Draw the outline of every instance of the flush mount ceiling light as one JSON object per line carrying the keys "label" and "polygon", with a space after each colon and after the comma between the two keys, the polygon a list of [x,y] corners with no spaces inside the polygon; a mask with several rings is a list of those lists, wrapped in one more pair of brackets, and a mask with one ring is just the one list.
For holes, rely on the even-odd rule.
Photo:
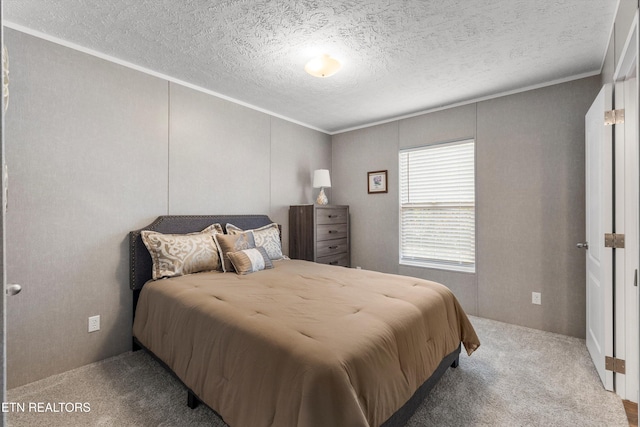
{"label": "flush mount ceiling light", "polygon": [[337,59],[333,58],[326,54],[324,54],[310,60],[305,66],[305,71],[311,75],[317,77],[328,77],[334,74],[341,69],[341,63]]}

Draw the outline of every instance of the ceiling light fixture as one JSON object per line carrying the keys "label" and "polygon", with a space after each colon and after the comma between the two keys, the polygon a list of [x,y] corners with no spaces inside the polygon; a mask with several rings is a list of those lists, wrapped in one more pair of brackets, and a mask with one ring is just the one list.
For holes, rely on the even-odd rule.
{"label": "ceiling light fixture", "polygon": [[317,77],[328,77],[334,74],[341,69],[341,63],[336,59],[326,54],[324,54],[310,60],[305,66],[305,71],[311,75]]}

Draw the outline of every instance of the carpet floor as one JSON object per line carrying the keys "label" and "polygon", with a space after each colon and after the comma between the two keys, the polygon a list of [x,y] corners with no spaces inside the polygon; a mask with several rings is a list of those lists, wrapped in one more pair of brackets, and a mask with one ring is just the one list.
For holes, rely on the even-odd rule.
{"label": "carpet floor", "polygon": [[[462,351],[458,369],[449,369],[408,423],[408,427],[435,426],[628,426],[622,402],[618,396],[604,390],[587,352],[584,340],[474,317],[470,317],[483,344],[470,358]],[[186,405],[186,389],[151,357],[141,352],[127,353],[8,391],[8,400],[12,405],[7,414],[8,426],[207,426],[222,427],[227,426],[212,410],[203,405],[192,411]]]}

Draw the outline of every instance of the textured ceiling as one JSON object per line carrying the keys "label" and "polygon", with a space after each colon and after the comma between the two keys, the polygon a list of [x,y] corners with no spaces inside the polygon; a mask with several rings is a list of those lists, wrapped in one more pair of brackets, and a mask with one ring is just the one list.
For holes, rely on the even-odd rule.
{"label": "textured ceiling", "polygon": [[[3,0],[5,21],[64,40],[175,78],[322,130],[334,132],[421,111],[513,90],[600,71],[612,27],[617,2],[612,0],[296,0],[286,1],[230,0],[222,1],[200,0]],[[314,78],[304,72],[303,66],[313,55],[327,52],[343,61],[343,70],[327,79]]]}

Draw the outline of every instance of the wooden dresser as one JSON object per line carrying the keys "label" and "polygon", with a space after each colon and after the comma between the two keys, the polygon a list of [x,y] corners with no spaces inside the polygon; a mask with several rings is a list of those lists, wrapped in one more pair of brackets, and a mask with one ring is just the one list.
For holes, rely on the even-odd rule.
{"label": "wooden dresser", "polygon": [[295,205],[289,207],[289,254],[290,258],[314,261],[320,263],[350,267],[349,218],[349,207],[334,205]]}

